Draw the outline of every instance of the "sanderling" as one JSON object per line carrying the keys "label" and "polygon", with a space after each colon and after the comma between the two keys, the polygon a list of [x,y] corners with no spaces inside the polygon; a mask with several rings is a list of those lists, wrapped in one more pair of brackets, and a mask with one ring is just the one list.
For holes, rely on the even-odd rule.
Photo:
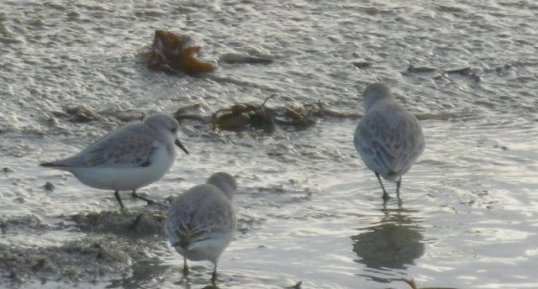
{"label": "sanderling", "polygon": [[220,172],[212,175],[205,184],[195,186],[176,198],[170,206],[164,228],[165,232],[176,251],[184,257],[184,273],[188,273],[187,259],[194,261],[208,260],[214,264],[211,282],[215,284],[216,279],[218,258],[231,241],[235,233],[237,221],[231,199],[237,188],[235,179],[227,173]]}
{"label": "sanderling", "polygon": [[115,196],[122,210],[124,206],[118,191],[125,190],[132,191],[134,197],[150,201],[143,197],[137,195],[136,190],[158,180],[167,172],[174,162],[176,154],[174,147],[174,143],[189,155],[188,151],[179,140],[176,135],[179,125],[177,121],[171,116],[166,114],[154,114],[141,121],[136,121],[114,130],[100,138],[76,155],[63,159],[51,162],[41,163],[40,165],[70,172],[80,181],[84,184],[95,188],[115,191]]}
{"label": "sanderling", "polygon": [[399,200],[399,190],[401,185],[402,175],[406,173],[423,151],[425,146],[423,134],[417,119],[392,97],[388,87],[380,83],[370,84],[365,90],[363,96],[365,112],[356,129],[354,137],[354,143],[355,147],[366,166],[374,172],[383,190],[383,198],[386,202],[389,197],[380,178],[380,174],[386,180],[397,181],[396,192]]}

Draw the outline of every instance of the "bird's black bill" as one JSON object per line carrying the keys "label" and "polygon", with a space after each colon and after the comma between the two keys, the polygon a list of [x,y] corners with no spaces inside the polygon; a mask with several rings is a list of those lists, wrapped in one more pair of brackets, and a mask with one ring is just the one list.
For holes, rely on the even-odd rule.
{"label": "bird's black bill", "polygon": [[190,153],[187,149],[181,142],[179,139],[176,139],[175,141],[175,145],[176,145],[183,150],[186,154],[190,154]]}

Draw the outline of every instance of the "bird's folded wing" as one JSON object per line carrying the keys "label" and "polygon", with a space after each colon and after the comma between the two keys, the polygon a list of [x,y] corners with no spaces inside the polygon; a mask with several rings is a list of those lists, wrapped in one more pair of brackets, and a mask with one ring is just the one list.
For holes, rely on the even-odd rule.
{"label": "bird's folded wing", "polygon": [[356,140],[357,145],[364,156],[363,158],[369,167],[377,168],[377,171],[387,173],[394,172],[398,172],[407,166],[414,156],[417,145],[417,136],[415,136],[417,127],[416,121],[412,118],[398,117],[398,115],[387,116],[378,111],[371,111],[366,119],[362,121],[357,133]]}
{"label": "bird's folded wing", "polygon": [[75,156],[55,162],[58,166],[73,167],[119,167],[123,168],[138,167],[144,167],[150,165],[151,157],[153,153],[159,146],[159,142],[148,129],[139,125],[137,126],[126,126],[112,132],[102,137]]}

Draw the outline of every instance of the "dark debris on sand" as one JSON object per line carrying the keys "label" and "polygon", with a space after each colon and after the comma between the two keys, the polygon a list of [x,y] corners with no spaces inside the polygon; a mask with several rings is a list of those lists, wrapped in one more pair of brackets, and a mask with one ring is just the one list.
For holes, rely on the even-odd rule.
{"label": "dark debris on sand", "polygon": [[[275,95],[270,95],[261,104],[247,103],[235,103],[228,107],[218,109],[209,115],[205,115],[201,112],[199,104],[192,104],[178,108],[172,115],[180,122],[187,121],[194,121],[208,126],[214,131],[247,132],[260,132],[264,134],[272,134],[278,128],[286,130],[303,130],[315,125],[320,119],[355,119],[360,118],[361,114],[341,112],[329,108],[322,101],[299,104],[283,104],[276,106],[267,106],[268,101],[275,98]],[[144,118],[146,113],[141,111],[131,110],[126,111],[120,110],[107,110],[96,112],[87,106],[65,107],[64,112],[52,111],[50,121],[56,124],[57,118],[72,122],[88,122],[92,121],[121,122],[140,120]]]}
{"label": "dark debris on sand", "polygon": [[478,69],[474,69],[470,67],[466,67],[454,69],[441,70],[433,67],[423,66],[419,66],[409,65],[407,69],[401,73],[404,75],[417,74],[426,74],[437,73],[439,74],[433,77],[437,80],[445,78],[449,75],[453,74],[463,76],[473,80],[476,82],[481,82],[481,77],[479,73]]}
{"label": "dark debris on sand", "polygon": [[34,215],[27,215],[18,217],[6,219],[0,219],[0,234],[6,234],[10,232],[14,232],[23,230],[35,232],[39,231],[43,231],[49,229],[51,229],[49,225],[44,224],[41,219]]}
{"label": "dark debris on sand", "polygon": [[0,284],[15,283],[25,283],[32,280],[39,280],[44,283],[48,280],[59,281],[94,281],[107,274],[127,271],[133,260],[133,256],[139,256],[145,250],[142,246],[135,244],[127,244],[122,240],[115,238],[92,237],[68,242],[58,246],[36,247],[28,247],[0,244]]}
{"label": "dark debris on sand", "polygon": [[82,232],[102,233],[108,233],[120,236],[138,239],[141,238],[153,237],[164,238],[164,234],[162,228],[165,218],[166,211],[127,210],[129,211],[115,211],[93,212],[85,214],[78,214],[69,217]]}
{"label": "dark debris on sand", "polygon": [[261,104],[243,103],[236,103],[229,107],[220,109],[216,111],[209,116],[202,116],[198,114],[199,105],[191,105],[179,108],[173,115],[178,121],[189,120],[194,120],[209,124],[214,131],[229,131],[233,132],[254,131],[260,131],[266,134],[271,134],[279,127],[284,129],[301,130],[306,129],[316,124],[319,119],[325,118],[348,119],[355,119],[361,116],[355,113],[345,113],[332,110],[328,108],[321,102],[309,103],[298,105],[284,105],[273,107],[266,105],[269,100],[274,98],[276,95],[271,95],[264,100]]}
{"label": "dark debris on sand", "polygon": [[[22,287],[26,284],[38,282],[44,283],[48,281],[77,283],[81,282],[90,283],[97,282],[111,275],[120,276],[129,276],[142,264],[146,264],[155,257],[152,252],[157,248],[163,246],[164,236],[162,229],[165,212],[161,209],[147,207],[122,212],[116,211],[93,212],[60,217],[64,220],[55,225],[46,225],[37,217],[32,215],[3,220],[0,219],[0,235],[15,236],[24,231],[24,235],[30,232],[38,237],[28,243],[23,244],[16,242],[0,243],[0,284],[7,284],[13,287]],[[75,237],[63,242],[41,243],[39,236],[45,233],[50,233],[56,231],[80,232],[83,237]]]}

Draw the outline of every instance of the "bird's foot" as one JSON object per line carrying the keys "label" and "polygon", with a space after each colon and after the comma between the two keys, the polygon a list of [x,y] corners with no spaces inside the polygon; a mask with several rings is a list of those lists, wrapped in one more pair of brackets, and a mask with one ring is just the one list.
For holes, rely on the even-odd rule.
{"label": "bird's foot", "polygon": [[132,195],[133,197],[141,200],[146,201],[147,205],[149,205],[156,204],[161,206],[165,208],[169,208],[168,207],[166,204],[156,201],[152,199],[147,198],[144,196],[139,195],[139,194],[134,191],[133,191]]}

